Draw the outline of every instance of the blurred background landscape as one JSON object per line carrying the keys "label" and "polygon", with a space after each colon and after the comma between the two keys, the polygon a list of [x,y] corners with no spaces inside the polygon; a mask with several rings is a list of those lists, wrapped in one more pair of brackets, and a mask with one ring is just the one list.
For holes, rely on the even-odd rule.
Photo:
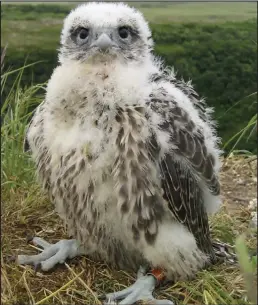
{"label": "blurred background landscape", "polygon": [[[218,131],[227,152],[231,149],[235,142],[227,143],[233,136],[244,128],[257,111],[256,95],[250,95],[257,91],[257,29],[257,3],[215,3],[161,3],[157,2],[153,3],[130,2],[129,4],[140,9],[150,23],[156,45],[155,52],[164,59],[167,65],[174,66],[178,76],[187,80],[191,78],[198,93],[206,99],[208,104],[215,108],[215,117],[218,122]],[[5,60],[5,69],[9,68],[13,69],[20,68],[25,62],[29,64],[39,61],[45,61],[24,70],[21,83],[22,86],[46,82],[57,64],[57,50],[59,46],[59,37],[64,17],[79,3],[59,3],[55,2],[51,3],[19,3],[2,3],[1,38],[2,48],[8,44]],[[254,153],[257,151],[256,138],[256,132],[247,132],[238,144],[237,149],[250,151]],[[15,75],[9,75],[3,93],[3,99],[12,85]]]}

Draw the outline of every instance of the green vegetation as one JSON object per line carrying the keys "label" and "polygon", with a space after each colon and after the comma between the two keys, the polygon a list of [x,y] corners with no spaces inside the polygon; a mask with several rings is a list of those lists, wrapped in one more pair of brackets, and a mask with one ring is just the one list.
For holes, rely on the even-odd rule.
{"label": "green vegetation", "polygon": [[[149,22],[159,23],[182,22],[212,22],[241,21],[256,18],[256,7],[255,3],[178,3],[168,2],[166,3],[162,2],[158,3],[144,2],[128,2],[129,5],[139,8],[146,17]],[[70,10],[76,6],[80,2],[46,3],[33,2],[20,5],[22,4],[18,2],[14,4],[6,3],[4,7],[3,17],[7,20],[38,20],[38,14],[40,14],[40,18],[55,18],[64,17]]]}
{"label": "green vegetation", "polygon": [[[215,111],[215,117],[218,122],[218,131],[224,142],[225,143],[236,133],[245,127],[252,116],[256,113],[257,105],[255,102],[257,96],[249,94],[256,91],[257,80],[256,75],[256,50],[255,37],[256,33],[254,27],[256,23],[250,22],[242,23],[228,23],[221,25],[213,24],[200,25],[196,24],[162,25],[154,27],[154,39],[158,41],[156,49],[157,53],[165,60],[168,65],[173,65],[180,76],[187,80],[191,78],[196,89],[199,94],[205,97],[208,104],[214,107]],[[248,150],[255,152],[257,150],[255,133],[249,138],[245,134],[238,143],[238,148]],[[224,149],[231,149],[230,144]]]}
{"label": "green vegetation", "polygon": [[248,249],[246,246],[244,236],[241,236],[236,239],[236,250],[238,257],[240,266],[244,276],[245,280],[246,287],[249,298],[252,303],[255,304],[257,300],[257,289],[254,289],[255,277],[255,273],[257,270],[257,255],[252,257],[250,261]]}
{"label": "green vegetation", "polygon": [[[179,76],[187,80],[191,78],[198,93],[206,98],[208,105],[215,107],[215,118],[218,122],[218,131],[227,152],[233,147],[234,141],[229,141],[232,136],[244,128],[256,112],[255,96],[250,94],[256,91],[256,37],[255,4],[249,3],[192,3],[172,4],[164,3],[160,6],[154,8],[152,3],[137,4],[151,22],[151,26],[156,44],[155,52],[164,59],[167,65],[174,66]],[[59,38],[64,16],[76,5],[67,3],[62,5],[50,4],[2,5],[2,31],[1,42],[3,46],[8,45],[5,65],[14,68],[21,67],[25,62],[30,63],[43,60],[42,64],[34,66],[24,72],[21,82],[22,86],[46,82],[57,64],[57,50],[59,46]],[[237,149],[250,151],[254,153],[257,151],[256,140],[256,132],[250,136],[245,133],[237,144]],[[7,82],[3,94],[4,99],[14,79],[10,77]],[[173,22],[168,23],[166,16],[170,16]],[[217,17],[212,19],[211,14]],[[227,22],[216,22],[222,20]]]}
{"label": "green vegetation", "polygon": [[2,166],[1,175],[2,186],[6,189],[10,190],[17,187],[24,187],[24,184],[31,185],[34,181],[34,175],[33,171],[34,169],[30,157],[22,152],[25,130],[31,116],[30,109],[35,107],[40,101],[40,96],[36,94],[42,87],[39,85],[31,86],[24,91],[20,86],[21,77],[25,68],[29,68],[29,65],[14,71],[5,72],[1,76],[1,88],[3,89],[9,76],[15,75],[15,79],[10,90],[1,107],[1,116],[2,120],[1,133],[2,142],[1,149]]}

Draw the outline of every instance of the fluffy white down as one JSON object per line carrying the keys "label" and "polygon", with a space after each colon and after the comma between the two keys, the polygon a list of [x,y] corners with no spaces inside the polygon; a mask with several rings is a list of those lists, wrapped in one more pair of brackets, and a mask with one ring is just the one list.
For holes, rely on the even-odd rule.
{"label": "fluffy white down", "polygon": [[[127,66],[123,66],[118,63],[114,62],[112,64],[98,65],[81,64],[73,61],[66,63],[56,68],[49,82],[47,89],[46,102],[50,112],[54,109],[56,114],[53,121],[50,117],[45,122],[45,140],[53,158],[55,155],[57,161],[60,154],[64,154],[73,148],[80,148],[86,145],[90,150],[92,154],[98,154],[105,136],[101,128],[94,126],[94,107],[95,99],[88,99],[87,110],[85,113],[79,108],[85,96],[90,97],[93,91],[100,97],[105,93],[105,104],[109,105],[111,109],[116,104],[122,106],[126,104],[144,104],[151,91],[156,91],[158,84],[151,84],[147,81],[149,75],[158,71],[158,66],[153,64],[153,61],[149,60],[143,66],[137,66],[133,64]],[[161,83],[171,97],[175,98],[180,106],[185,109],[191,118],[204,132],[207,148],[209,152],[215,152],[216,162],[216,166],[215,170],[218,171],[220,166],[219,159],[219,151],[216,146],[216,139],[212,131],[208,125],[199,118],[198,113],[186,95],[169,83]],[[101,176],[103,168],[108,168],[114,161],[115,149],[115,139],[111,133],[108,147],[105,154],[90,168],[91,175],[95,176],[96,181]],[[158,140],[161,145],[163,154],[174,148],[169,143],[167,134],[159,130],[156,125],[160,123],[160,117],[153,113],[150,124],[157,130]],[[220,205],[220,197],[215,197],[210,194],[206,186],[202,185],[205,195],[205,204],[208,212],[212,213],[216,212]],[[82,190],[85,186],[86,176],[78,178],[78,185]],[[78,112],[78,120],[70,117],[69,113],[69,109]],[[63,100],[69,101],[65,110],[62,102]],[[80,125],[80,118],[85,117],[84,125]],[[108,189],[100,197],[107,196]],[[107,79],[103,80],[103,75],[108,75]],[[144,136],[148,137],[148,130]],[[118,131],[114,130],[114,136]],[[84,181],[83,185],[80,181]]]}
{"label": "fluffy white down", "polygon": [[[112,109],[118,104],[122,106],[126,104],[131,105],[136,103],[143,104],[151,91],[151,87],[147,85],[148,66],[137,67],[136,65],[122,66],[116,63],[104,65],[96,66],[70,61],[56,68],[48,84],[46,98],[47,107],[49,107],[50,111],[55,110],[58,115],[55,115],[54,120],[46,119],[46,141],[49,141],[48,146],[55,151],[66,152],[72,148],[78,148],[84,143],[91,143],[92,150],[97,153],[104,136],[102,129],[93,126],[95,98],[90,98],[94,92],[99,97],[105,96],[104,103]],[[69,114],[69,110],[76,111],[80,117],[76,120],[72,119]],[[87,107],[85,112],[79,108],[83,102],[85,96],[87,99]],[[81,116],[86,118],[84,126],[79,126]],[[67,106],[64,110],[63,100],[67,101]],[[103,75],[108,75],[108,79],[103,80]]]}
{"label": "fluffy white down", "polygon": [[[160,228],[155,245],[155,249],[145,243],[142,248],[144,252],[144,256],[154,265],[158,266],[162,266],[166,271],[167,276],[172,279],[175,274],[180,274],[179,278],[184,279],[188,276],[193,277],[198,270],[198,269],[203,267],[206,262],[208,262],[208,258],[198,249],[196,242],[192,234],[182,225],[178,223],[174,222],[169,222],[162,224]],[[179,253],[183,254],[184,258],[183,260]],[[195,258],[198,257],[198,260]]]}

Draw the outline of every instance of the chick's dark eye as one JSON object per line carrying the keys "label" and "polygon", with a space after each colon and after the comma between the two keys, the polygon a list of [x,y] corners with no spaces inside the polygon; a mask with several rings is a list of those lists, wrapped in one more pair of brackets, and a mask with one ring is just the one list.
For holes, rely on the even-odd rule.
{"label": "chick's dark eye", "polygon": [[79,32],[79,38],[83,40],[87,38],[89,34],[89,30],[85,28],[82,28]]}
{"label": "chick's dark eye", "polygon": [[120,27],[118,30],[119,35],[122,39],[126,39],[129,35],[129,29],[125,27]]}

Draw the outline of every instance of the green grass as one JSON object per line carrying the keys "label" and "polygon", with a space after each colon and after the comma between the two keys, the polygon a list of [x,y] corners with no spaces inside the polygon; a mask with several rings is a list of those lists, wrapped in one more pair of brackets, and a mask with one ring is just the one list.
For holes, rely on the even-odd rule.
{"label": "green grass", "polygon": [[[237,149],[239,144],[244,137],[246,138],[246,143],[254,134],[257,138],[257,113],[250,118],[250,119],[246,125],[240,130],[229,138],[229,139],[223,146],[223,150],[227,149],[228,146],[232,146],[228,153],[229,156],[231,154],[252,155],[252,153],[248,151],[244,150],[239,150]],[[247,96],[254,98],[254,100],[251,104],[257,104],[257,92],[255,92]],[[227,112],[235,107],[240,103],[244,100],[240,100],[231,107],[225,112]]]}
{"label": "green grass", "polygon": [[12,189],[18,187],[22,187],[26,184],[27,186],[34,182],[34,173],[33,175],[34,168],[30,158],[27,154],[24,154],[22,150],[26,125],[27,125],[31,115],[29,108],[38,104],[41,97],[37,95],[38,90],[43,87],[40,85],[35,85],[25,89],[20,88],[20,82],[22,75],[24,69],[31,66],[31,64],[14,71],[8,71],[1,75],[1,89],[3,90],[7,78],[12,74],[16,73],[17,75],[12,87],[1,108],[2,125],[1,130],[2,144],[1,148],[2,166],[1,177],[3,189]]}
{"label": "green grass", "polygon": [[2,20],[2,34],[1,41],[2,45],[8,44],[8,48],[12,49],[17,48],[21,50],[27,51],[31,48],[35,49],[36,47],[40,47],[42,51],[42,49],[49,49],[49,45],[56,48],[58,47],[60,33],[62,25],[62,20],[56,24],[54,24],[45,20],[43,24],[41,21],[8,21]]}
{"label": "green grass", "polygon": [[188,22],[196,22],[201,23],[214,22],[237,21],[241,21],[256,18],[256,5],[253,3],[193,3],[169,4],[165,7],[149,8],[140,8],[140,9],[146,17],[148,21],[155,23]]}

